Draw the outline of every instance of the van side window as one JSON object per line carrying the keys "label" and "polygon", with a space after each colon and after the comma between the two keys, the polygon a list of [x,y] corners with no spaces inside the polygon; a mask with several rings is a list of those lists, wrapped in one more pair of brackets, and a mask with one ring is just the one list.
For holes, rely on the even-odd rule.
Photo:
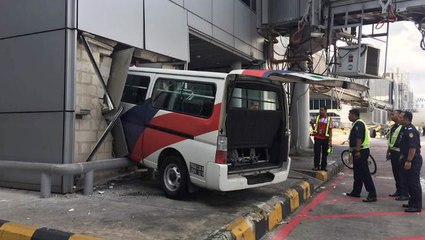
{"label": "van side window", "polygon": [[152,103],[153,107],[162,109],[206,118],[210,117],[213,111],[215,98],[216,88],[214,84],[210,83],[197,82],[167,79],[158,79],[155,84],[152,96]]}
{"label": "van side window", "polygon": [[230,108],[238,108],[252,110],[269,110],[274,111],[280,109],[278,97],[277,93],[273,91],[261,90],[242,88],[234,88],[233,91],[230,102]]}
{"label": "van side window", "polygon": [[123,94],[122,99],[123,102],[135,104],[140,105],[145,101],[148,88],[150,81],[150,77],[144,76],[128,75],[126,83]]}

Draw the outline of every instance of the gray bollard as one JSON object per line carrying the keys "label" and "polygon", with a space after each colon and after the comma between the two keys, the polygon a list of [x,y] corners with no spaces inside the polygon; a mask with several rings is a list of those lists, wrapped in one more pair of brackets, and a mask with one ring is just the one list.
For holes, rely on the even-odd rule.
{"label": "gray bollard", "polygon": [[51,195],[51,176],[46,173],[43,172],[41,175],[41,186],[40,188],[41,198],[49,198]]}
{"label": "gray bollard", "polygon": [[92,170],[85,173],[84,180],[84,195],[91,195],[93,192],[93,185],[94,171]]}

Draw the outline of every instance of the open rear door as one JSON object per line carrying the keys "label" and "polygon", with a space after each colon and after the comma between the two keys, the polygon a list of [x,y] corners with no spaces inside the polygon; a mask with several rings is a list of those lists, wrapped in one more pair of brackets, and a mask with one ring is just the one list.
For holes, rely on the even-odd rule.
{"label": "open rear door", "polygon": [[235,70],[229,73],[230,77],[233,75],[251,76],[261,78],[269,79],[274,81],[278,81],[284,83],[303,83],[307,84],[324,86],[329,87],[345,89],[349,89],[362,92],[368,90],[368,87],[357,83],[320,75],[302,72],[297,72],[281,70]]}

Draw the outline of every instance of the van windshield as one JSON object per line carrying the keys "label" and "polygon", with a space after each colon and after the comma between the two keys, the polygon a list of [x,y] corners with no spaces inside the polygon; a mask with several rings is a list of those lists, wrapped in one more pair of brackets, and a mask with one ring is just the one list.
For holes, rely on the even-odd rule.
{"label": "van windshield", "polygon": [[244,88],[233,88],[232,95],[230,101],[230,109],[235,109],[260,110],[264,110],[275,111],[280,109],[277,93],[273,91],[252,89]]}

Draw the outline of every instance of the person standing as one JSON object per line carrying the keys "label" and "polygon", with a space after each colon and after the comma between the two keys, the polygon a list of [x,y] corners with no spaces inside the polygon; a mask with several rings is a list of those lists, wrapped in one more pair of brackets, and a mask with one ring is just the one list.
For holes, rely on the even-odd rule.
{"label": "person standing", "polygon": [[332,130],[333,126],[331,118],[327,114],[327,107],[320,107],[319,114],[316,118],[315,123],[313,127],[314,145],[314,166],[313,170],[322,170],[327,171],[327,161],[328,151],[329,147],[332,147]]}
{"label": "person standing", "polygon": [[388,141],[387,159],[391,161],[392,170],[395,181],[396,190],[393,194],[389,194],[390,197],[396,197],[395,200],[401,201],[405,201],[409,199],[408,192],[407,183],[403,172],[403,168],[402,164],[400,160],[400,139],[404,129],[400,122],[400,114],[403,112],[400,110],[396,110],[391,112],[391,120],[394,121],[394,124],[390,130],[387,143]]}
{"label": "person standing", "polygon": [[360,114],[358,109],[351,109],[349,112],[349,120],[353,122],[349,137],[350,149],[352,153],[353,159],[353,165],[354,179],[352,192],[346,193],[347,196],[354,197],[360,197],[361,192],[363,184],[368,192],[368,195],[366,199],[363,199],[363,202],[377,202],[377,196],[375,186],[369,170],[367,161],[369,157],[370,152],[369,147],[369,134],[366,125],[362,119],[360,119]]}
{"label": "person standing", "polygon": [[404,173],[407,180],[408,190],[410,197],[408,203],[402,206],[406,208],[404,212],[421,212],[422,208],[422,190],[420,182],[420,173],[423,161],[421,156],[420,147],[420,138],[419,133],[415,127],[411,123],[413,116],[412,112],[406,111],[401,114],[401,124],[405,127],[403,134],[401,138],[400,151],[401,149],[400,158],[404,167]]}

